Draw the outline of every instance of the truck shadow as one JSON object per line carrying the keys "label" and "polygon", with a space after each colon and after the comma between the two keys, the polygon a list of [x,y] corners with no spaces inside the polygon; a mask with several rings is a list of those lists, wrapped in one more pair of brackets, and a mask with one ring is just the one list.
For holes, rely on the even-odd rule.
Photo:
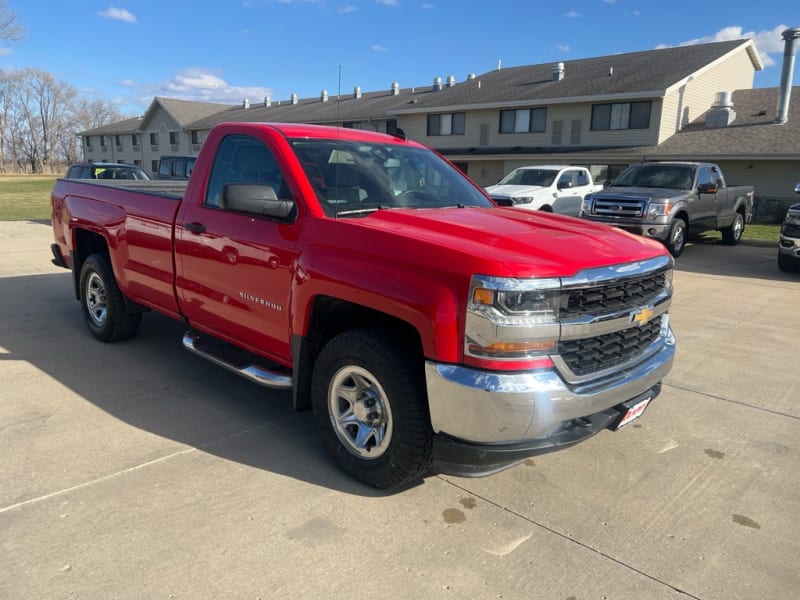
{"label": "truck shadow", "polygon": [[725,246],[719,239],[697,237],[690,240],[683,252],[675,261],[675,271],[712,275],[769,280],[777,282],[797,282],[800,278],[797,273],[784,273],[779,270],[777,264],[777,243],[744,241],[735,246]]}
{"label": "truck shadow", "polygon": [[[389,494],[362,485],[344,474],[328,455],[320,440],[310,412],[298,413],[292,409],[290,393],[270,390],[247,381],[184,350],[180,341],[185,329],[183,324],[153,312],[146,313],[138,336],[131,341],[115,344],[104,344],[91,337],[82,320],[79,305],[72,294],[71,276],[66,270],[51,274],[0,278],[0,348],[0,361],[26,361],[88,402],[128,425],[222,458],[353,495],[379,497]],[[4,394],[15,395],[13,382],[4,382]]]}

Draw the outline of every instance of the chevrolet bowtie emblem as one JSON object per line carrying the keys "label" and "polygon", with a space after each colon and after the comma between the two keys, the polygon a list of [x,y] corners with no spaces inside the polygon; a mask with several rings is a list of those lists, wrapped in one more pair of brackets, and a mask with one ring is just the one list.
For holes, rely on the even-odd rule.
{"label": "chevrolet bowtie emblem", "polygon": [[648,323],[652,319],[654,315],[654,310],[650,308],[644,307],[636,311],[630,312],[630,323],[635,324],[641,327]]}

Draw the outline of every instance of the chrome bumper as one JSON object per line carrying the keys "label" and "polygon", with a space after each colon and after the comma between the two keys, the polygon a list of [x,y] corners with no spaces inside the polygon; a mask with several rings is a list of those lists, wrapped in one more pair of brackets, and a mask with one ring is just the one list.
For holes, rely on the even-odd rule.
{"label": "chrome bumper", "polygon": [[562,427],[565,422],[597,414],[633,398],[656,386],[669,372],[675,356],[675,338],[667,326],[667,333],[660,338],[655,350],[639,361],[606,376],[573,384],[566,383],[555,369],[511,373],[484,371],[456,365],[426,361],[426,380],[432,427],[435,433],[472,444],[514,444],[544,438]]}

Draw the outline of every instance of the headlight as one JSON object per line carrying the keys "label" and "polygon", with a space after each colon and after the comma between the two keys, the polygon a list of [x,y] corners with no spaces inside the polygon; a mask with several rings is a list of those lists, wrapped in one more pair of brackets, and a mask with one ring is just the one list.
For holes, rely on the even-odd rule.
{"label": "headlight", "polygon": [[668,215],[671,207],[669,202],[651,202],[648,207],[647,218],[650,219],[656,218],[656,217]]}
{"label": "headlight", "polygon": [[591,210],[592,196],[588,195],[583,198],[580,210],[582,215],[586,215],[591,214]]}
{"label": "headlight", "polygon": [[524,280],[477,276],[472,279],[466,321],[465,351],[467,355],[484,358],[521,360],[547,356],[555,351],[560,329],[558,318],[560,302],[560,281],[556,279],[536,279]]}
{"label": "headlight", "polygon": [[527,204],[532,202],[534,198],[532,197],[516,197],[512,198],[512,200],[513,205],[523,204]]}
{"label": "headlight", "polygon": [[791,223],[795,223],[800,224],[800,209],[790,209],[786,215],[786,222]]}

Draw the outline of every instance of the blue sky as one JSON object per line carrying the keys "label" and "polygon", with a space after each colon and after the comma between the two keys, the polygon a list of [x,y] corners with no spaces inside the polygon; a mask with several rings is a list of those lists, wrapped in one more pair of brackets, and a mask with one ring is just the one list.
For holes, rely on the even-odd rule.
{"label": "blue sky", "polygon": [[402,87],[429,86],[436,76],[464,81],[469,73],[479,74],[496,68],[543,63],[745,37],[754,39],[766,68],[756,74],[755,87],[779,86],[783,47],[782,30],[800,25],[800,12],[795,1],[685,0],[575,0],[542,2],[538,0],[180,0],[67,0],[6,0],[25,30],[24,40],[0,43],[0,70],[38,68],[73,86],[89,98],[115,102],[125,114],[141,114],[155,95],[225,103],[261,102],[266,95],[281,101],[296,92],[301,98],[318,96],[322,90],[349,95],[357,84],[365,91],[388,89],[395,80]]}

